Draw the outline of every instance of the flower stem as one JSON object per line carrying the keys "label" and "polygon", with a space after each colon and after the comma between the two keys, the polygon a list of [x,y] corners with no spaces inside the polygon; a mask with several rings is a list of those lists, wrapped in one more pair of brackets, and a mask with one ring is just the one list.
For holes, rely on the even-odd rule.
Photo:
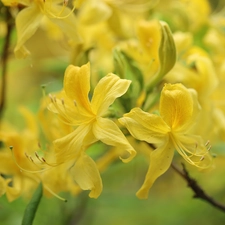
{"label": "flower stem", "polygon": [[221,211],[225,212],[225,205],[224,205],[219,202],[218,202],[212,198],[212,197],[205,193],[205,192],[199,185],[195,179],[191,178],[187,170],[186,169],[185,165],[182,162],[183,170],[183,171],[178,168],[178,167],[173,164],[171,164],[171,167],[187,182],[189,188],[190,187],[194,193],[194,198],[198,198],[203,200],[205,201],[214,207],[221,210]]}
{"label": "flower stem", "polygon": [[9,53],[10,42],[10,38],[14,24],[12,23],[13,19],[11,15],[9,7],[1,7],[1,11],[4,12],[5,19],[6,25],[7,23],[6,31],[6,35],[4,40],[0,63],[1,67],[1,75],[2,79],[1,86],[0,107],[0,119],[2,118],[5,105],[6,93],[6,80],[7,68],[7,64]]}

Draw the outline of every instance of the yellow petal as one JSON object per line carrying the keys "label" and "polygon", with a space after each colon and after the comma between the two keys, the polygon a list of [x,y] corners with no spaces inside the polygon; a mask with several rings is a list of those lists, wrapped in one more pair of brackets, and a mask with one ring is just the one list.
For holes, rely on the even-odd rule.
{"label": "yellow petal", "polygon": [[30,132],[28,133],[32,133],[32,135],[38,135],[38,127],[35,115],[30,111],[26,108],[21,106],[19,109],[20,112],[23,116],[25,120],[27,129]]}
{"label": "yellow petal", "polygon": [[22,191],[21,187],[22,189],[21,180],[19,179],[16,180],[20,182],[15,182],[15,177],[13,183],[14,186],[10,186],[9,183],[13,181],[11,179],[7,179],[6,182],[7,186],[6,187],[6,195],[9,202],[11,202],[18,198],[22,193]]}
{"label": "yellow petal", "polygon": [[57,114],[61,121],[68,125],[73,126],[77,126],[86,123],[90,122],[93,118],[93,115],[92,115],[85,113],[81,113],[80,109],[77,107],[76,103],[67,96],[63,90],[62,92],[55,94],[57,95],[52,95],[50,94],[49,96],[51,100],[51,103],[47,106],[48,110],[56,114]]}
{"label": "yellow petal", "polygon": [[101,79],[95,88],[93,96],[91,103],[93,112],[100,116],[107,111],[108,107],[115,101],[115,99],[123,95],[127,90],[131,82],[131,81],[125,79],[121,79],[117,76],[111,73]]}
{"label": "yellow petal", "polygon": [[24,46],[25,42],[36,32],[43,16],[40,12],[39,8],[35,5],[31,6],[33,7],[28,7],[22,10],[21,11],[17,16],[16,19],[17,39],[17,44],[14,50],[16,57],[21,58],[26,57],[29,53],[29,52]]}
{"label": "yellow petal", "polygon": [[160,21],[154,20],[156,21],[141,21],[138,25],[138,27],[137,32],[140,43],[143,49],[149,56],[151,60],[153,60],[157,67],[159,63],[158,60],[159,60],[158,55],[158,54],[161,38],[161,26],[159,22]]}
{"label": "yellow petal", "polygon": [[90,194],[89,192],[89,197],[94,198],[98,198],[102,191],[102,181],[99,172],[95,163],[89,156],[84,153],[81,154],[81,155],[75,163],[75,164],[70,170],[75,180],[82,190],[91,190]]}
{"label": "yellow petal", "polygon": [[212,62],[208,57],[204,57],[197,54],[190,56],[189,59],[192,63],[194,62],[196,69],[198,73],[197,75],[199,79],[199,82],[197,83],[195,88],[201,97],[207,99],[209,95],[213,92],[218,85],[218,78],[214,67]]}
{"label": "yellow petal", "polygon": [[193,113],[193,108],[194,104],[193,97],[187,88],[181,84],[165,84],[165,85],[162,91],[160,101],[160,114],[166,123],[170,126],[172,130],[179,130],[183,127],[187,128],[186,127],[190,124],[191,126],[190,120],[192,119]]}
{"label": "yellow petal", "polygon": [[170,129],[160,116],[153,114],[148,113],[143,111],[139,108],[134,108],[128,113],[124,115],[124,117],[119,119],[119,122],[127,128],[133,137],[139,140],[145,141],[149,143],[158,143],[162,142],[166,135],[170,130]]}
{"label": "yellow petal", "polygon": [[6,6],[14,7],[20,4],[21,5],[26,6],[30,5],[30,1],[28,0],[2,0],[3,4]]}
{"label": "yellow petal", "polygon": [[[49,19],[58,26],[63,33],[69,37],[69,40],[71,44],[80,43],[81,41],[82,40],[77,28],[77,20],[73,12],[68,7],[64,7],[62,11],[62,6],[58,5],[55,5],[51,4],[50,11],[55,15],[60,15],[59,16],[55,18],[50,16]],[[59,12],[63,12],[63,14],[59,14]],[[60,18],[61,17],[63,18]]]}
{"label": "yellow petal", "polygon": [[82,9],[79,14],[79,19],[82,24],[87,25],[94,25],[98,23],[100,23],[106,20],[111,16],[112,12],[111,8],[103,1],[86,1],[84,5],[83,4]]}
{"label": "yellow petal", "polygon": [[108,145],[115,146],[121,153],[121,157],[124,157],[125,154],[129,153],[129,155],[125,157],[127,158],[122,158],[120,159],[124,162],[129,162],[136,154],[136,152],[127,140],[123,133],[121,131],[114,122],[108,119],[102,118],[101,117],[97,119],[97,120],[93,125],[93,132],[96,138],[100,140],[104,143]]}
{"label": "yellow petal", "polygon": [[167,171],[171,164],[173,157],[174,153],[174,149],[172,144],[169,142],[167,142],[163,144],[163,145],[152,152],[151,151],[150,158],[150,165],[148,171],[146,175],[145,180],[142,186],[136,194],[138,198],[143,199],[147,199],[149,190],[152,186],[156,179]]}
{"label": "yellow petal", "polygon": [[80,67],[74,66],[72,65],[68,66],[65,72],[64,81],[64,89],[67,96],[73,101],[75,101],[75,103],[82,111],[87,113],[88,114],[92,113],[91,112],[91,108],[88,96],[90,89],[90,64],[88,63]]}
{"label": "yellow petal", "polygon": [[71,133],[59,139],[58,139],[53,142],[55,149],[56,157],[58,165],[59,164],[72,160],[76,160],[76,159],[80,153],[84,148],[92,143],[96,142],[97,140],[91,131],[91,125],[81,125],[75,130]]}

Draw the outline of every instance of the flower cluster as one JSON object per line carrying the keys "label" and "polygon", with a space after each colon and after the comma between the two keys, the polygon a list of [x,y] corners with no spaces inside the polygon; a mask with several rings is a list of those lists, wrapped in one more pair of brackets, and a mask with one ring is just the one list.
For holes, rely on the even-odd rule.
{"label": "flower cluster", "polygon": [[[175,160],[182,160],[203,172],[214,166],[211,147],[224,142],[225,124],[225,111],[223,99],[224,85],[224,50],[225,46],[224,29],[224,19],[219,13],[211,14],[212,7],[207,0],[168,1],[166,8],[163,1],[95,0],[58,1],[52,0],[2,0],[2,5],[15,21],[14,52],[3,61],[9,64],[9,84],[12,83],[7,99],[1,99],[1,105],[7,100],[6,112],[1,120],[0,141],[0,195],[6,194],[8,200],[12,201],[21,196],[28,197],[41,181],[45,194],[59,196],[61,192],[68,192],[76,196],[82,190],[89,190],[90,198],[98,198],[103,188],[101,173],[119,159],[125,163],[135,160],[140,154],[145,158],[149,166],[142,184],[136,195],[140,198],[147,198],[150,189],[158,177],[164,174]],[[43,84],[43,99],[35,107],[31,104],[33,95],[40,100],[39,90],[34,94],[32,90],[36,83]],[[15,101],[17,106],[21,105],[24,98],[21,111],[25,125],[15,119]],[[142,143],[147,143],[146,150],[141,149]],[[2,78],[3,87],[8,84]],[[26,103],[31,111],[23,107]],[[1,25],[7,28],[7,21]],[[0,36],[5,36],[4,32],[0,32]]]}

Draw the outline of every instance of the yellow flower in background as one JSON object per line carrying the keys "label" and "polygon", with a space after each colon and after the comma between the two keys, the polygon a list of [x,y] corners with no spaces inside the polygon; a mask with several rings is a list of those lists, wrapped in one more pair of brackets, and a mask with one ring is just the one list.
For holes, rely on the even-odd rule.
{"label": "yellow flower in background", "polygon": [[[8,124],[3,124],[1,128],[0,135],[0,141],[3,146],[0,152],[0,173],[3,177],[0,176],[0,193],[5,193],[9,202],[13,201],[21,196],[26,197],[31,197],[29,196],[32,192],[32,191],[37,185],[40,180],[36,175],[22,171],[21,168],[25,168],[25,171],[29,171],[38,170],[35,164],[30,162],[25,155],[33,154],[35,150],[38,150],[38,142],[37,138],[38,134],[38,128],[35,119],[34,115],[25,108],[20,108],[20,111],[24,118],[26,123],[26,128],[21,131],[16,130],[16,129]],[[13,148],[13,158],[10,148],[11,145]],[[4,192],[1,191],[1,186],[4,185]]]}
{"label": "yellow flower in background", "polygon": [[161,39],[162,34],[160,22],[156,20],[151,21],[147,21],[143,20],[138,22],[136,30],[137,36],[137,40],[129,40],[121,44],[121,47],[123,51],[124,51],[131,57],[140,64],[140,66],[144,68],[143,69],[144,73],[150,77],[156,73],[159,68],[159,50]]}
{"label": "yellow flower in background", "polygon": [[115,99],[123,95],[127,90],[131,82],[130,80],[121,79],[117,76],[111,73],[101,79],[95,88],[91,100],[89,99],[90,83],[90,65],[89,63],[79,67],[71,65],[66,69],[64,79],[64,89],[62,93],[64,96],[59,99],[51,95],[52,103],[48,106],[49,110],[55,113],[66,123],[76,128],[72,133],[54,141],[55,150],[57,163],[60,164],[67,162],[71,163],[70,171],[73,175],[75,180],[83,190],[91,190],[89,196],[94,198],[98,197],[102,190],[102,183],[99,172],[94,161],[84,151],[92,144],[99,140],[108,145],[115,146],[120,152],[123,157],[125,152],[129,154],[128,158],[124,159],[121,158],[123,162],[128,162],[134,157],[136,153],[123,134],[114,122],[106,117],[109,106],[113,103]]}
{"label": "yellow flower in background", "polygon": [[208,152],[208,146],[203,145],[203,140],[198,136],[191,134],[190,129],[195,123],[196,117],[199,110],[196,93],[192,90],[188,89],[181,84],[165,84],[161,94],[159,110],[160,115],[147,113],[138,108],[133,109],[122,118],[118,120],[128,129],[132,136],[139,140],[154,144],[156,148],[150,155],[150,165],[143,184],[137,194],[138,198],[147,198],[149,190],[157,178],[167,171],[172,161],[174,153],[174,149],[190,164],[202,169],[206,168],[210,166],[211,158]]}
{"label": "yellow flower in background", "polygon": [[[26,6],[18,14],[16,17],[17,41],[16,46],[14,50],[16,57],[20,58],[24,58],[31,53],[28,50],[25,46],[25,44],[34,34],[37,30],[40,25],[43,18],[46,17],[52,22],[57,25],[60,29],[69,39],[70,43],[76,43],[81,41],[80,37],[77,31],[77,23],[74,13],[73,15],[73,10],[65,6],[67,5],[66,1],[62,2],[54,0],[49,1],[49,0],[44,1],[40,0],[30,0],[32,1],[24,0],[18,0],[15,4],[20,4]],[[14,6],[16,1],[12,0],[4,0],[3,3],[8,6]]]}

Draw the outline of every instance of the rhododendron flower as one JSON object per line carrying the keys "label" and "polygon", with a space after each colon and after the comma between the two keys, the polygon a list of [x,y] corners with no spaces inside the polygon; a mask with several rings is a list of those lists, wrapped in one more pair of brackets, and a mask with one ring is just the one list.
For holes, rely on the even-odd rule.
{"label": "rhododendron flower", "polygon": [[67,162],[72,162],[70,171],[73,175],[75,180],[80,187],[85,190],[91,190],[89,197],[97,198],[102,190],[102,183],[99,172],[93,159],[86,154],[85,151],[89,146],[99,140],[108,145],[115,146],[121,153],[122,157],[126,151],[129,155],[127,159],[121,158],[123,162],[128,162],[134,157],[136,153],[116,124],[110,119],[106,118],[108,108],[113,103],[115,99],[119,97],[125,93],[130,85],[131,81],[125,79],[121,79],[117,76],[111,73],[101,79],[95,88],[91,100],[89,99],[90,83],[90,65],[89,63],[79,67],[71,65],[66,69],[64,79],[64,89],[59,98],[50,95],[52,102],[49,106],[49,110],[55,113],[66,123],[75,127],[75,130],[71,133],[54,141],[57,163],[59,164]]}
{"label": "rhododendron flower", "polygon": [[156,149],[150,153],[150,165],[143,184],[137,194],[138,198],[147,198],[149,190],[157,178],[167,171],[172,161],[174,154],[174,149],[190,164],[203,169],[209,167],[211,160],[208,150],[208,145],[203,144],[203,140],[199,136],[193,135],[190,131],[197,118],[197,112],[199,111],[200,107],[197,100],[197,96],[194,90],[188,89],[181,84],[165,84],[161,94],[159,110],[160,115],[147,113],[138,108],[134,108],[122,118],[118,119],[129,131],[134,138],[156,145]]}

